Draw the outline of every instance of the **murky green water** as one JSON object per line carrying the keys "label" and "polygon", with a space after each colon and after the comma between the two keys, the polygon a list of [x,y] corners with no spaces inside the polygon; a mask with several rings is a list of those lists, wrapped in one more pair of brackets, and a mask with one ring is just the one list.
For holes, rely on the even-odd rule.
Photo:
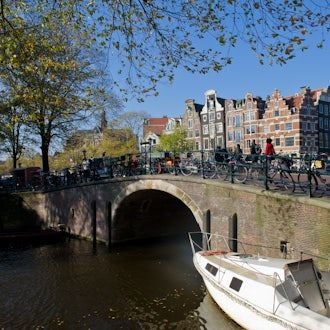
{"label": "murky green water", "polygon": [[104,245],[97,245],[97,252],[93,251],[92,244],[86,241],[72,240],[51,245],[0,250],[0,328],[9,329],[52,329],[56,328],[71,329],[241,329],[223,314],[206,292],[200,276],[193,267],[190,248],[187,236],[146,242],[115,247],[110,254]]}

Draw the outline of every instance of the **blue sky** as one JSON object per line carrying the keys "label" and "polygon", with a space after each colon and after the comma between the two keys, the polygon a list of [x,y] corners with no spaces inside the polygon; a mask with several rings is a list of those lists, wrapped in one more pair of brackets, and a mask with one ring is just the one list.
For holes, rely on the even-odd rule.
{"label": "blue sky", "polygon": [[163,84],[159,85],[160,96],[147,98],[144,103],[139,103],[132,100],[126,104],[126,111],[145,111],[153,117],[160,117],[165,116],[174,117],[178,117],[182,115],[184,111],[184,101],[189,98],[194,99],[196,103],[204,104],[204,92],[209,89],[215,89],[218,97],[229,98],[243,98],[246,92],[252,92],[254,96],[260,96],[264,98],[272,93],[274,89],[278,88],[283,96],[289,96],[295,94],[303,86],[308,86],[313,89],[322,87],[326,87],[330,85],[330,43],[328,39],[324,49],[311,48],[303,53],[297,53],[296,57],[283,66],[275,65],[260,65],[253,53],[243,46],[237,49],[233,53],[233,63],[219,73],[213,73],[205,75],[192,74],[178,70],[173,85]]}

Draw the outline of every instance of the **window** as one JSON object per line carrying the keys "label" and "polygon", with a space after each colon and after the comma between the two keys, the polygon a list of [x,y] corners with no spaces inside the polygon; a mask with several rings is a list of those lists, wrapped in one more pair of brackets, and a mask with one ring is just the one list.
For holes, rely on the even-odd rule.
{"label": "window", "polygon": [[195,144],[195,150],[200,150],[199,144],[200,143],[196,141]]}
{"label": "window", "polygon": [[203,134],[206,134],[204,135],[208,134],[209,130],[208,132],[208,125],[204,125],[203,128]]}
{"label": "window", "polygon": [[209,129],[209,133],[211,137],[214,137],[215,133],[215,125],[213,122],[211,125],[210,123]]}
{"label": "window", "polygon": [[207,120],[207,115],[203,115],[203,122],[206,122]]}
{"label": "window", "polygon": [[236,291],[239,292],[240,289],[243,282],[243,281],[235,277],[233,277],[231,282],[230,284],[230,288],[231,288]]}
{"label": "window", "polygon": [[265,125],[264,128],[264,133],[269,133],[269,125]]}
{"label": "window", "polygon": [[188,121],[188,129],[191,129],[193,126],[193,121],[194,120],[190,119]]}
{"label": "window", "polygon": [[274,112],[274,116],[277,117],[280,115],[279,110],[275,110]]}
{"label": "window", "polygon": [[233,141],[234,137],[234,136],[233,132],[228,132],[228,141]]}
{"label": "window", "polygon": [[322,129],[323,129],[323,117],[319,117],[319,128]]}
{"label": "window", "polygon": [[210,272],[213,276],[217,276],[216,275],[218,271],[218,268],[217,267],[212,265],[208,263],[207,263],[205,267],[206,270]]}
{"label": "window", "polygon": [[187,136],[188,138],[192,138],[193,136],[193,131],[189,130],[188,129]]}
{"label": "window", "polygon": [[201,130],[197,129],[195,131],[195,137],[199,137],[200,135],[200,131]]}
{"label": "window", "polygon": [[216,115],[217,119],[217,120],[221,120],[221,112],[217,112],[217,117]]}
{"label": "window", "polygon": [[307,130],[307,126],[305,122],[302,122],[302,123],[301,127],[303,131],[306,131]]}
{"label": "window", "polygon": [[217,146],[221,147],[222,148],[224,144],[223,143],[223,138],[221,137],[217,137]]}
{"label": "window", "polygon": [[328,120],[326,119],[324,119],[324,129],[328,129],[329,125],[328,127]]}
{"label": "window", "polygon": [[280,138],[275,138],[275,146],[280,146],[281,145],[280,142]]}
{"label": "window", "polygon": [[237,130],[236,132],[235,130],[235,141],[238,143],[240,143],[242,139],[241,131]]}
{"label": "window", "polygon": [[322,114],[323,114],[323,104],[321,104],[323,103],[319,104],[319,113]]}
{"label": "window", "polygon": [[288,137],[286,138],[285,139],[285,146],[294,146],[294,137]]}
{"label": "window", "polygon": [[328,116],[329,114],[329,113],[328,110],[329,112],[328,108],[329,108],[327,103],[326,105],[325,103],[324,108],[324,115]]}
{"label": "window", "polygon": [[221,123],[217,123],[216,126],[216,132],[219,133],[223,133],[223,124]]}
{"label": "window", "polygon": [[232,118],[230,115],[228,118],[228,126],[232,126],[233,124]]}
{"label": "window", "polygon": [[235,125],[236,127],[240,127],[241,125],[241,119],[240,115],[236,115],[238,116],[235,116]]}
{"label": "window", "polygon": [[215,113],[214,112],[210,112],[209,115],[209,121],[214,121],[215,119]]}
{"label": "window", "polygon": [[280,124],[275,124],[275,130],[280,130]]}
{"label": "window", "polygon": [[285,123],[285,130],[292,130],[292,123]]}
{"label": "window", "polygon": [[210,149],[209,148],[209,140],[208,139],[204,139],[204,150]]}

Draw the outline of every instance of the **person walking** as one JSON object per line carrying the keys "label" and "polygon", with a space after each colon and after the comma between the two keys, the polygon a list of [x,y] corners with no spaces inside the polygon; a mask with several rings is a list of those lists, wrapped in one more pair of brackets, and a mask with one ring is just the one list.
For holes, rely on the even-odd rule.
{"label": "person walking", "polygon": [[267,138],[266,141],[265,151],[265,155],[270,156],[272,156],[276,154],[275,151],[274,147],[272,143],[272,139],[271,138]]}

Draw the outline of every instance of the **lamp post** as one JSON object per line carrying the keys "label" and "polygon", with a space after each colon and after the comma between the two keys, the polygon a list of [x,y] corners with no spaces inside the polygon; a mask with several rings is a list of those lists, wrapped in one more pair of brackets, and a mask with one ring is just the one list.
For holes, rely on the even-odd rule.
{"label": "lamp post", "polygon": [[151,174],[151,138],[149,138],[148,141],[141,142],[140,145],[144,147],[145,161],[145,174],[147,174],[147,161],[148,151],[146,146],[149,145],[149,150],[150,154],[149,161],[149,171]]}
{"label": "lamp post", "polygon": [[149,147],[149,173],[152,174],[152,168],[151,170],[152,160],[152,139],[150,138],[148,139]]}

